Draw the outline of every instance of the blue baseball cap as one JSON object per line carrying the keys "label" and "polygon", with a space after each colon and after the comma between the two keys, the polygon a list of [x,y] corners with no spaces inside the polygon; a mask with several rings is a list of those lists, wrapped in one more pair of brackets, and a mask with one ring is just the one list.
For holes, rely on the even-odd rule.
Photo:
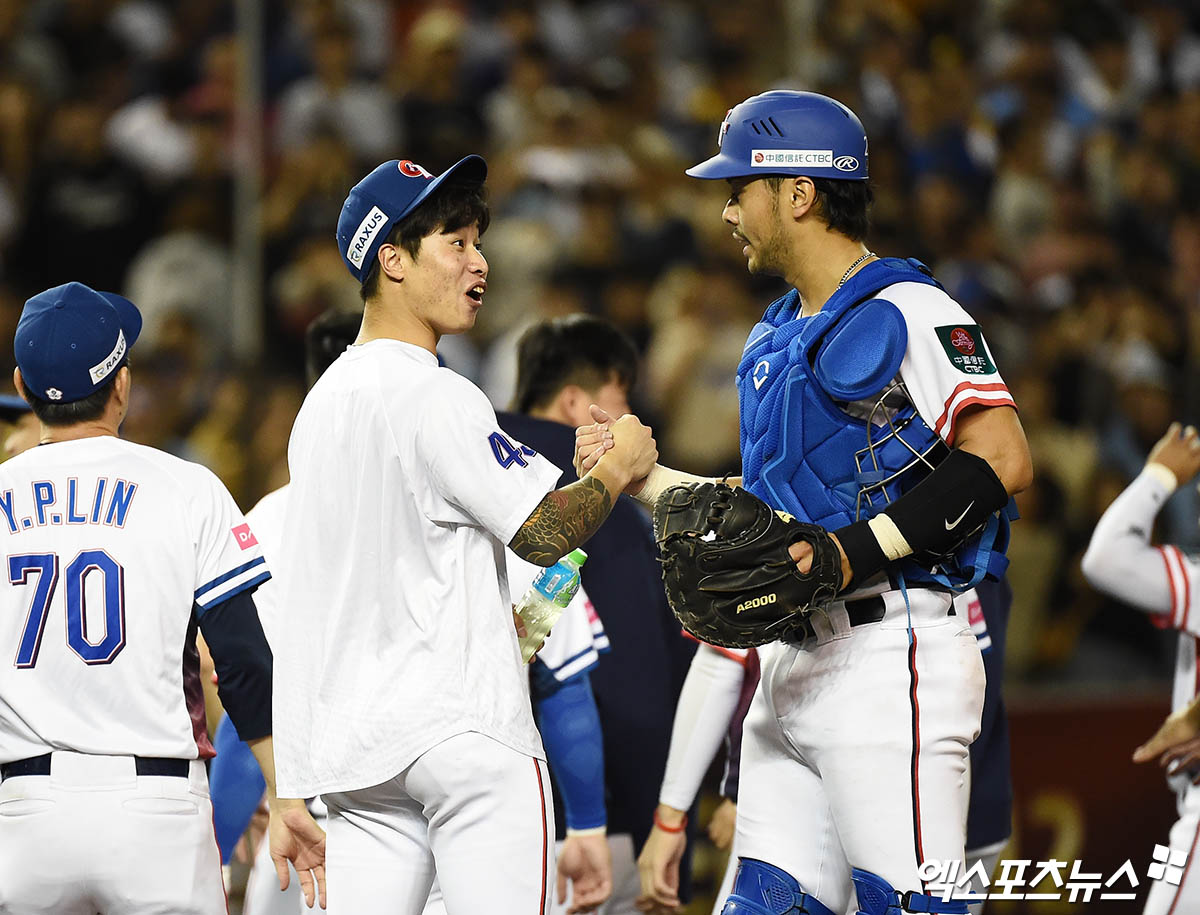
{"label": "blue baseball cap", "polygon": [[773,90],[751,97],[729,111],[720,128],[717,154],[685,171],[690,176],[703,179],[715,179],[786,174],[842,180],[868,180],[868,142],[862,123],[850,108],[832,98],[813,92],[786,90]]}
{"label": "blue baseball cap", "polygon": [[27,300],[19,320],[14,341],[14,354],[26,388],[37,398],[55,403],[68,403],[85,398],[104,384],[126,361],[128,352],[138,337],[142,324],[141,314],[131,301],[115,294],[98,292],[81,283],[71,282],[44,291]]}
{"label": "blue baseball cap", "polygon": [[336,235],[339,250],[350,272],[360,283],[364,282],[374,262],[376,253],[393,226],[408,215],[442,184],[453,176],[463,181],[482,184],[486,178],[487,168],[485,160],[478,155],[468,155],[437,176],[410,160],[390,160],[378,166],[352,188],[344,204],[338,221]]}

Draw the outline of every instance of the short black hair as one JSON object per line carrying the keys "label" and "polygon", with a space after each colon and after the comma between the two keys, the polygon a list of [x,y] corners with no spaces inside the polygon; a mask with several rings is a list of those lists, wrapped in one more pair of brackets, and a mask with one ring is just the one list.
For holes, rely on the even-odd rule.
{"label": "short black hair", "polygon": [[[395,224],[389,232],[384,243],[403,247],[415,261],[424,238],[437,233],[453,232],[472,225],[476,225],[482,237],[490,223],[490,211],[482,184],[448,181],[439,187],[411,213]],[[361,298],[365,302],[377,294],[379,286],[379,267],[377,253],[360,289]]]}
{"label": "short black hair", "polygon": [[312,387],[333,362],[356,340],[363,320],[361,312],[348,312],[330,308],[313,320],[307,327],[305,337],[306,373],[308,386]]}
{"label": "short black hair", "polygon": [[[873,202],[873,191],[868,181],[855,181],[812,177],[816,194],[816,211],[826,222],[829,230],[839,232],[853,241],[864,241],[870,229],[870,209]],[[770,185],[777,191],[785,180],[794,176],[771,175],[766,177]]]}
{"label": "short black hair", "polygon": [[48,427],[69,426],[78,423],[95,421],[103,416],[113,395],[118,370],[98,388],[84,398],[66,403],[44,400],[30,393],[27,389],[24,396],[39,421]]}
{"label": "short black hair", "polygon": [[567,384],[575,384],[585,389],[594,390],[609,382],[615,373],[617,383],[629,390],[636,384],[638,355],[634,342],[615,325],[605,319],[588,315],[572,315],[538,323],[527,330],[518,342],[518,373],[514,406],[521,414],[547,406]]}

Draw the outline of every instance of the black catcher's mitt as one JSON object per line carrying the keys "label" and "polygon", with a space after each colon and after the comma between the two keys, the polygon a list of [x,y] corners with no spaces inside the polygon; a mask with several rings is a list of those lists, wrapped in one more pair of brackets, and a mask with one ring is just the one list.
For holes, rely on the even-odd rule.
{"label": "black catcher's mitt", "polygon": [[[841,584],[840,556],[836,545],[824,529],[777,512],[746,490],[718,482],[671,486],[656,501],[653,516],[655,534],[661,554],[666,592],[670,606],[686,630],[705,642],[726,647],[753,647],[788,637],[803,627],[806,613],[833,601]],[[809,574],[801,574],[788,552],[789,546],[799,540],[807,541],[813,548],[813,563]]]}

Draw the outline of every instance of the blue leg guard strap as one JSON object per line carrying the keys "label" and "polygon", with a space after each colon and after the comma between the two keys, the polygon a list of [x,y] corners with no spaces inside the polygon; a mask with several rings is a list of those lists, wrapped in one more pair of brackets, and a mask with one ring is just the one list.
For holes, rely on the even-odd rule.
{"label": "blue leg guard strap", "polygon": [[859,907],[859,915],[900,915],[904,913],[941,913],[945,915],[969,915],[967,901],[945,900],[939,897],[910,891],[901,893],[893,888],[886,880],[871,872],[855,868],[852,871],[852,879],[856,889]]}
{"label": "blue leg guard strap", "polygon": [[722,915],[835,915],[835,913],[812,896],[804,892],[797,880],[785,871],[761,860],[742,857],[739,862],[732,890],[722,910]]}

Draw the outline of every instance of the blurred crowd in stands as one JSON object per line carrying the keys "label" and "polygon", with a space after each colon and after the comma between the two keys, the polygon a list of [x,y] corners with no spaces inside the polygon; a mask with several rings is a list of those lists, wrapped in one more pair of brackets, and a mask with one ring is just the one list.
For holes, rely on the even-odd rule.
{"label": "blurred crowd in stands", "polygon": [[[468,338],[445,340],[443,358],[507,407],[513,384],[515,339],[532,320],[583,310],[607,316],[631,334],[646,356],[635,402],[655,425],[665,462],[699,472],[737,471],[737,405],[732,376],[748,329],[781,285],[751,276],[720,218],[726,185],[688,179],[682,169],[712,153],[725,110],[767,87],[814,88],[847,102],[867,125],[875,200],[872,250],[923,259],[980,323],[1019,405],[1038,469],[1011,547],[1016,598],[1008,663],[1016,676],[1034,680],[1167,676],[1169,650],[1143,616],[1115,607],[1083,584],[1077,560],[1098,515],[1135,472],[1172,417],[1200,422],[1200,9],[1186,0],[554,0],[419,3],[390,0],[263,0],[264,183],[260,202],[263,348],[251,365],[232,357],[231,286],[238,256],[233,239],[239,49],[233,0],[0,0],[0,338],[9,339],[25,297],[70,279],[130,295],[148,318],[134,361],[136,399],[125,434],[212,466],[246,507],[286,479],[286,436],[303,396],[300,344],[306,323],[327,308],[358,309],[358,291],[333,245],[333,228],[348,187],[384,158],[410,158],[436,173],[471,151],[488,157],[493,220],[484,245],[493,272],[479,326]],[[1187,491],[1166,512],[1161,538],[1200,547],[1196,493]],[[0,347],[1,378],[11,374],[11,352]]]}

